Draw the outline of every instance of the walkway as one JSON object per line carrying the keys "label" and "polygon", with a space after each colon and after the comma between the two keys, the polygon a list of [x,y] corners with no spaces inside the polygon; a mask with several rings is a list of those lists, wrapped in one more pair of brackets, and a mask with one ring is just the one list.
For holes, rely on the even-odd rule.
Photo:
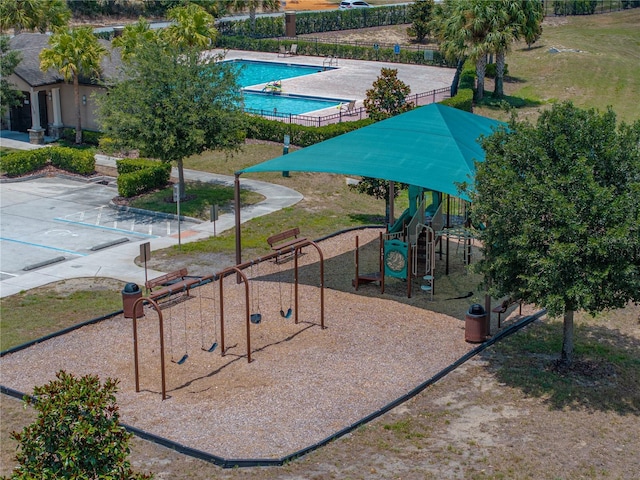
{"label": "walkway", "polygon": [[[145,239],[116,246],[81,257],[46,267],[18,276],[9,278],[0,282],[0,298],[50,283],[70,278],[93,277],[106,277],[144,285],[145,277],[144,268],[138,267],[133,261],[139,256],[141,243],[150,242],[152,251],[167,248],[178,244],[177,235],[156,238]],[[266,200],[242,209],[242,221],[245,222],[251,219],[269,214],[295,204],[304,198],[301,194],[289,188],[264,182],[241,178],[241,187],[258,193],[264,196]],[[234,177],[189,170],[185,170],[185,180],[222,184],[233,187]],[[181,242],[185,243],[208,238],[214,234],[214,224],[210,222],[203,222],[181,233]],[[29,144],[27,135],[14,132],[2,131],[1,146],[21,149],[30,149],[37,146]],[[215,225],[216,234],[234,227],[234,215],[230,213],[221,215]],[[115,167],[115,159],[101,155],[96,155],[96,164]],[[165,273],[148,269],[148,275],[152,277]],[[171,175],[178,176],[175,168]]]}

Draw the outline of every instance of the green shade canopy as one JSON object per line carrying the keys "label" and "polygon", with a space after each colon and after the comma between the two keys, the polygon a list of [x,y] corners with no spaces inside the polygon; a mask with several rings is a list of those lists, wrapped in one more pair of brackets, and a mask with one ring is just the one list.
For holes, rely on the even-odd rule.
{"label": "green shade canopy", "polygon": [[284,171],[320,172],[371,177],[415,185],[460,197],[456,184],[472,181],[475,171],[474,160],[483,161],[486,155],[477,140],[482,135],[488,136],[499,126],[505,123],[439,104],[430,104],[288,154],[247,168],[236,173]]}

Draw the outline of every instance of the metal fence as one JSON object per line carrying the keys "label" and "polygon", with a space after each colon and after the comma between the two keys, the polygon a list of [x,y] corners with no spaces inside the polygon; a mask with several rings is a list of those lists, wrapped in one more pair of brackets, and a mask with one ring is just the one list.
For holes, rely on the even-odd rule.
{"label": "metal fence", "polygon": [[554,16],[585,15],[605,13],[640,7],[640,0],[543,0],[544,16]]}
{"label": "metal fence", "polygon": [[[322,116],[300,115],[267,110],[249,109],[244,109],[247,113],[264,117],[271,120],[277,120],[282,122],[314,127],[320,127],[326,125],[348,121],[354,121],[369,118],[364,107],[358,107],[350,111],[340,110],[335,113]],[[416,107],[434,103],[450,96],[450,87],[445,87],[431,91],[409,95],[405,100],[409,103]]]}

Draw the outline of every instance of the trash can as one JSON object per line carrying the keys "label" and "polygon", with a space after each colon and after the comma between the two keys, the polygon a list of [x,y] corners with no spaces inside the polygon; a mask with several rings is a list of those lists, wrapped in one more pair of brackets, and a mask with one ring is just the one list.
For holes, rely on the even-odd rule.
{"label": "trash can", "polygon": [[488,328],[488,316],[483,306],[479,304],[472,304],[468,311],[465,318],[465,341],[473,343],[479,343],[484,342],[487,336]]}
{"label": "trash can", "polygon": [[[142,292],[139,286],[134,283],[127,283],[121,293],[122,293],[123,309],[125,318],[133,318],[134,310],[134,304],[136,300],[142,297]],[[143,306],[143,302],[140,302],[136,307],[135,312],[136,318],[140,318],[144,315]]]}

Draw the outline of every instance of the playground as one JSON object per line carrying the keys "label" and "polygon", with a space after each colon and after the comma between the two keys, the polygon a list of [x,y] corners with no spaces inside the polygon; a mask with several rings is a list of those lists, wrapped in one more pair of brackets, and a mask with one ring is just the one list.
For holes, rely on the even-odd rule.
{"label": "playground", "polygon": [[[406,282],[390,279],[382,296],[377,285],[361,285],[356,293],[352,286],[355,237],[359,238],[361,267],[376,269],[379,228],[344,233],[318,243],[324,258],[324,330],[320,324],[320,253],[307,245],[299,256],[298,319],[287,311],[294,308],[294,257],[262,261],[243,270],[250,286],[249,293],[233,274],[224,279],[224,327],[225,353],[222,357],[219,280],[191,288],[189,297],[179,293],[160,303],[163,318],[166,377],[166,400],[162,399],[158,314],[151,307],[144,307],[144,317],[137,320],[140,393],[135,390],[132,319],[119,315],[5,356],[1,360],[4,386],[25,393],[53,378],[60,369],[79,375],[92,374],[120,379],[118,399],[123,423],[188,448],[232,461],[239,459],[280,459],[324,441],[402,397],[474,348],[464,340],[464,313],[479,298],[449,299],[474,288],[475,276],[465,273],[463,257],[452,248],[451,275],[441,277],[436,269],[436,295],[433,301],[416,284],[411,299],[406,296]],[[250,328],[251,362],[247,361],[247,324]],[[252,321],[245,321],[247,294]],[[252,322],[259,313],[259,323]]]}

